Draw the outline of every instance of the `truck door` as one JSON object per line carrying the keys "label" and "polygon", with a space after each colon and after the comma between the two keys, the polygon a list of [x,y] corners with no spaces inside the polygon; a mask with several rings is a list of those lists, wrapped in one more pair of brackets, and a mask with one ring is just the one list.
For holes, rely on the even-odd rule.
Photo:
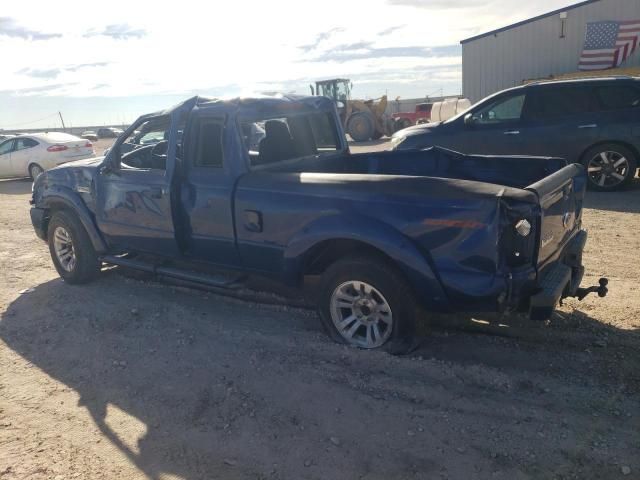
{"label": "truck door", "polygon": [[235,152],[233,129],[225,129],[226,118],[223,113],[195,111],[192,116],[185,142],[185,171],[180,191],[181,221],[185,224],[180,227],[181,236],[179,236],[182,246],[187,256],[221,265],[234,266],[239,264],[239,257],[236,247],[232,204],[236,174],[233,170],[233,164],[225,159],[225,153]]}
{"label": "truck door", "polygon": [[[169,155],[164,155],[164,165],[162,159],[163,153],[172,148],[171,141],[157,144],[157,149],[153,146],[123,155],[120,163],[102,171],[97,177],[97,195],[96,204],[97,222],[109,245],[127,250],[135,250],[159,255],[176,256],[179,252],[175,237],[172,210],[172,191],[171,186],[172,170],[166,160]],[[168,116],[149,119],[169,128],[171,120]],[[175,134],[172,141],[176,142]]]}

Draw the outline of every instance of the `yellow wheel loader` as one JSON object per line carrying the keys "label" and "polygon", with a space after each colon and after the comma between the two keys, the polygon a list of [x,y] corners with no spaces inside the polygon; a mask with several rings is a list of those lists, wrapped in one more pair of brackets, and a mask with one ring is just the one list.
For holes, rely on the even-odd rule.
{"label": "yellow wheel loader", "polygon": [[361,142],[378,139],[385,135],[393,135],[393,120],[385,113],[387,105],[387,95],[375,100],[355,100],[351,99],[352,84],[350,80],[339,78],[315,82],[315,87],[309,86],[313,95],[324,96],[333,99],[336,104],[344,129],[354,141]]}

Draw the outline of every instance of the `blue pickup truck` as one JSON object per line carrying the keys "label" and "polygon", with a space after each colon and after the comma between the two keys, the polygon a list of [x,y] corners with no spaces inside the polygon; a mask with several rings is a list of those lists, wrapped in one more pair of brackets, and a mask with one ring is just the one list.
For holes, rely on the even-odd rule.
{"label": "blue pickup truck", "polygon": [[[401,352],[410,346],[420,312],[528,312],[533,319],[547,319],[561,298],[606,292],[606,279],[598,286],[579,288],[583,276],[582,253],[588,234],[581,228],[586,179],[585,168],[555,158],[470,156],[439,148],[351,154],[333,102],[323,97],[275,97],[218,100],[195,97],[171,109],[140,117],[116,142],[106,157],[74,162],[43,173],[34,181],[31,217],[37,235],[48,243],[53,262],[61,277],[68,283],[83,283],[95,278],[103,264],[121,265],[184,281],[231,290],[254,276],[304,291],[317,306],[324,327],[334,340],[356,346]],[[121,147],[135,130],[167,131],[167,140],[123,153]],[[255,129],[265,132],[258,143],[249,138]]]}

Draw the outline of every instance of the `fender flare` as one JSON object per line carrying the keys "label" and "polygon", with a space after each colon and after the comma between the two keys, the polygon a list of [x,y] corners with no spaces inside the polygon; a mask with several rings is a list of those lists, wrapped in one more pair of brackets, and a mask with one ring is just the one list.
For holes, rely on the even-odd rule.
{"label": "fender flare", "polygon": [[89,237],[97,253],[103,253],[107,251],[107,246],[96,226],[92,215],[87,207],[78,194],[66,188],[57,187],[54,191],[46,191],[43,200],[43,207],[50,210],[54,209],[58,205],[63,205],[66,209],[70,210],[77,215]]}
{"label": "fender flare", "polygon": [[287,282],[295,283],[302,277],[305,257],[314,247],[327,240],[354,240],[370,246],[389,256],[406,276],[421,301],[433,311],[447,311],[449,304],[444,290],[427,253],[421,252],[412,240],[390,225],[371,217],[347,215],[336,215],[321,218],[304,227],[287,245],[284,252],[284,275]]}

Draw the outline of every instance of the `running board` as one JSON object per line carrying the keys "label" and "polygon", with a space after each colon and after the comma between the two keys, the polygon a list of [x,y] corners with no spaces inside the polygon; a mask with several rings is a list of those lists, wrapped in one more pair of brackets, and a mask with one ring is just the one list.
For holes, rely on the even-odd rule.
{"label": "running board", "polygon": [[233,277],[229,277],[222,275],[215,275],[193,272],[173,267],[158,266],[152,263],[137,260],[118,256],[108,255],[100,258],[102,262],[123,267],[137,270],[156,275],[168,277],[188,282],[205,285],[212,287],[230,290],[238,289],[243,287],[242,281],[246,278],[241,276]]}

